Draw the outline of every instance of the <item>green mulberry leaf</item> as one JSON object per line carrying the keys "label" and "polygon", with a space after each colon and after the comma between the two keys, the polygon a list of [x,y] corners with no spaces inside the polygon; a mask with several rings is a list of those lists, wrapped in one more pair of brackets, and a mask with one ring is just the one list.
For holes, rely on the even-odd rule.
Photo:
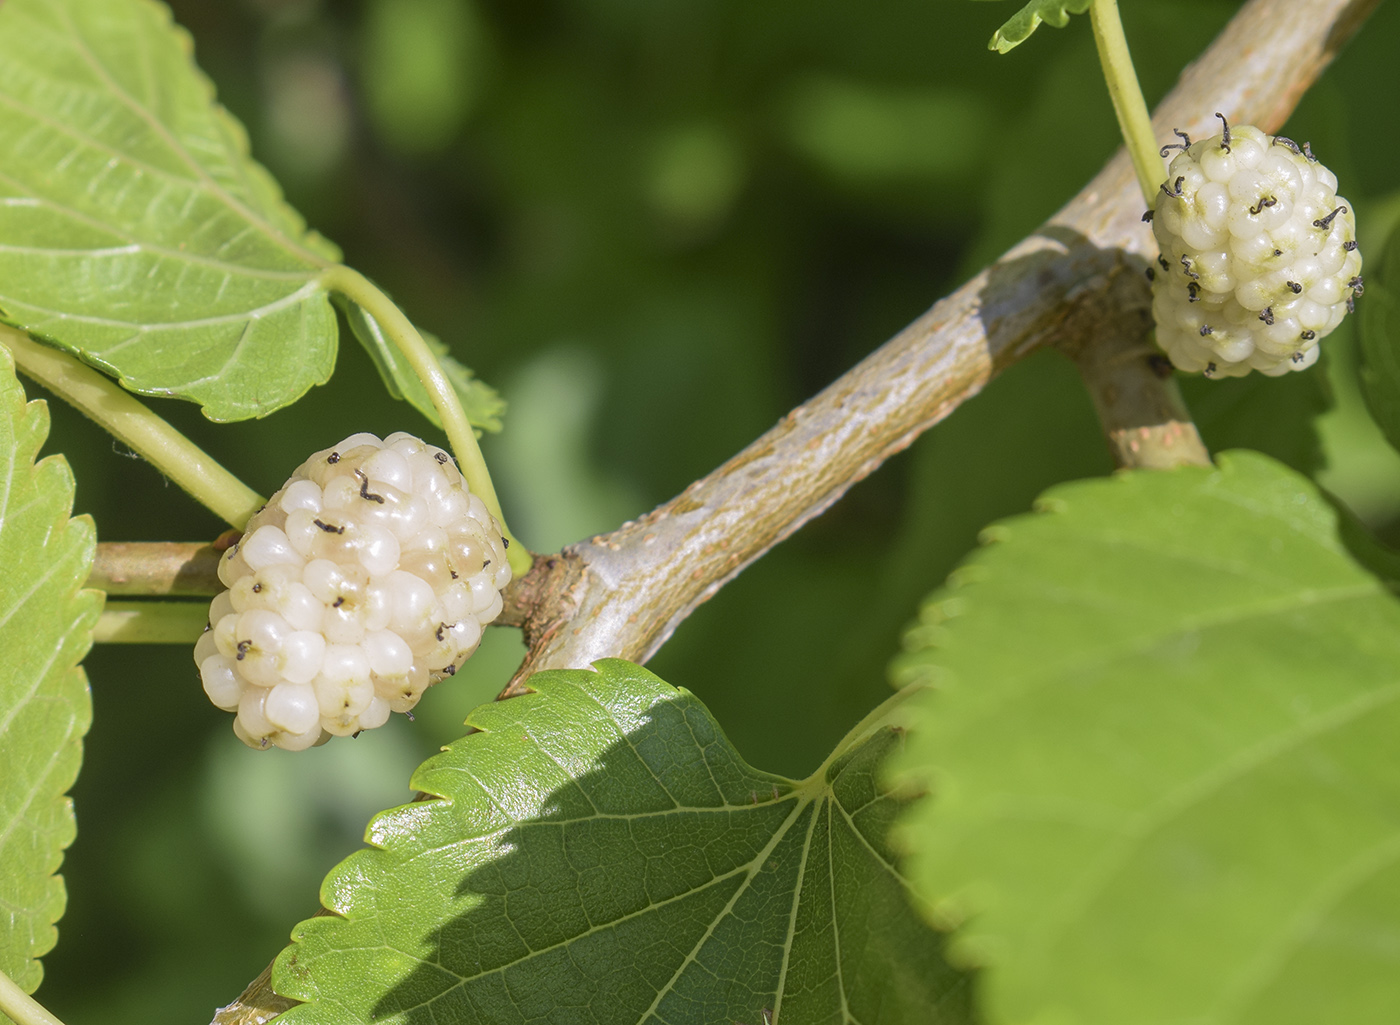
{"label": "green mulberry leaf", "polygon": [[1092,6],[1092,0],[1031,0],[1003,25],[990,40],[988,48],[1004,54],[1030,37],[1042,22],[1061,29],[1068,23],[1071,15],[1084,13]]}
{"label": "green mulberry leaf", "polygon": [[1347,554],[1334,512],[1307,480],[1255,452],[1221,455],[1219,467],[1140,472],[1057,487],[1042,497],[1038,512],[988,529],[985,545],[924,608],[896,677],[933,684],[912,711],[908,749],[895,763],[905,778],[931,789],[899,824],[912,878],[942,926],[960,926],[951,951],[955,963],[983,965],[982,1009],[990,1023],[1289,1025],[1392,1023],[1400,1004],[1400,601]]}
{"label": "green mulberry leaf", "polygon": [[942,938],[913,911],[885,834],[899,803],[875,781],[878,764],[902,734],[878,723],[857,730],[813,777],[799,783],[746,766],[697,698],[626,662],[608,659],[590,671],[552,671],[531,677],[532,694],[477,709],[468,724],[480,729],[421,766],[411,785],[438,798],[383,813],[368,828],[370,848],[349,857],[323,883],[322,901],[336,915],[303,921],[274,967],[273,985],[282,995],[305,1001],[278,1020],[286,1025],[405,1022],[498,1025],[538,1021],[760,1024],[766,1011],[781,1023],[931,1023],[970,1021],[968,979],[942,960]]}
{"label": "green mulberry leaf", "polygon": [[[291,403],[332,375],[338,342],[335,312],[319,275],[341,259],[338,248],[305,225],[268,172],[251,158],[245,129],[215,100],[213,86],[192,62],[192,41],[156,0],[8,0],[0,5],[0,319],[103,370],[140,394],[194,400],[216,422],[264,416]],[[499,429],[500,398],[448,356],[442,361],[473,423],[485,430]],[[405,396],[435,424],[438,420],[419,383],[355,324],[397,398]]]}
{"label": "green mulberry leaf", "polygon": [[331,375],[336,348],[336,317],[316,274],[340,258],[336,247],[311,231],[283,199],[273,178],[250,158],[245,130],[214,99],[212,85],[192,63],[192,42],[155,0],[9,0],[0,6],[0,312],[6,320],[110,373],[138,393],[199,401],[211,420],[235,420],[264,415],[289,404]]}
{"label": "green mulberry leaf", "polygon": [[48,412],[44,402],[26,402],[8,349],[0,343],[0,564],[5,570],[0,576],[0,924],[0,969],[29,993],[38,987],[43,972],[38,958],[53,948],[66,900],[62,878],[54,875],[75,832],[72,804],[65,794],[76,777],[82,757],[81,740],[91,722],[91,704],[86,679],[78,664],[88,649],[103,598],[99,592],[79,589],[89,575],[95,548],[95,531],[88,517],[70,518],[74,489],[70,468],[60,455],[34,461],[48,433]]}

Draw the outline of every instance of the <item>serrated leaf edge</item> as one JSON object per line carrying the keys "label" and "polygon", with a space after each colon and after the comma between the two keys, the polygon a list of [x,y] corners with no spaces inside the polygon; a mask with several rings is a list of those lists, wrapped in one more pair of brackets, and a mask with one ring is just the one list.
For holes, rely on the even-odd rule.
{"label": "serrated leaf edge", "polygon": [[[764,867],[768,858],[809,806],[825,804],[829,819],[832,805],[839,805],[833,789],[843,764],[883,730],[899,731],[899,727],[876,723],[874,713],[852,730],[814,774],[797,782],[744,765],[756,775],[768,776],[775,782],[772,799],[758,799],[757,804],[793,801],[793,807],[752,859],[711,880],[712,884],[745,872],[747,877],[691,948],[640,1020],[651,1016],[712,934]],[[337,875],[358,876],[357,860],[389,849],[373,840],[376,825],[396,815],[429,816],[452,805],[452,798],[437,792],[428,778],[441,756],[435,756],[418,767],[409,783],[423,795],[419,801],[376,814],[365,831],[365,841],[369,848],[355,852],[330,871],[323,886],[322,899],[327,914],[303,921],[292,931],[292,943],[278,955],[271,972],[275,991],[285,999],[299,1001],[297,1007],[323,999],[315,980],[297,964],[297,943],[312,929],[324,927],[326,917],[354,922],[356,915],[333,907],[332,881]],[[810,815],[801,868],[794,890],[777,990],[774,1018],[780,1009],[791,952],[795,943],[798,909],[810,853],[811,839],[822,808],[818,807]],[[675,696],[693,696],[683,688],[669,684],[642,668],[622,659],[600,659],[588,670],[551,670],[541,674],[563,682],[583,682],[582,675],[616,669],[639,674]],[[897,880],[914,903],[917,893],[901,869],[873,846],[844,807],[839,808],[847,826],[878,865]],[[493,727],[476,723],[470,715],[466,723],[476,731],[444,748],[444,755],[491,733]],[[524,715],[531,699],[541,696],[538,689],[508,700]],[[589,930],[608,927],[654,910],[668,899]],[[300,997],[283,992],[276,984],[290,981],[294,973],[301,984]],[[508,963],[476,976],[461,978],[456,985],[510,968]],[[845,1005],[847,988],[843,980],[840,987],[843,1011],[850,1017]],[[533,958],[554,947],[531,949],[525,958]],[[708,812],[743,806],[726,805],[699,809]],[[912,691],[896,696],[895,706],[902,705]],[[481,710],[500,711],[503,705],[489,703]],[[567,938],[558,946],[576,942],[583,934]]]}
{"label": "serrated leaf edge", "polygon": [[1093,0],[1030,0],[1025,6],[1002,25],[988,42],[988,49],[1001,53],[1006,53],[1028,39],[1042,23],[1061,29],[1068,24],[1071,15],[1085,13],[1092,5]]}
{"label": "serrated leaf edge", "polygon": [[[68,794],[81,768],[82,742],[92,722],[92,709],[86,674],[80,663],[92,646],[92,635],[106,597],[101,591],[84,587],[85,572],[62,599],[73,625],[54,654],[67,653],[66,664],[51,663],[35,682],[30,694],[10,710],[0,731],[49,683],[57,690],[70,679],[85,697],[68,737],[51,754],[50,761],[26,803],[28,809],[44,790],[65,813],[66,835],[51,854],[52,865],[46,877],[51,887],[48,944],[41,941],[32,949],[26,961],[29,971],[21,971],[15,981],[30,994],[37,988],[43,973],[41,958],[55,947],[58,937],[57,924],[66,909],[67,895],[60,871],[64,853],[76,834],[72,797]],[[89,515],[72,516],[73,478],[66,459],[59,453],[35,460],[49,432],[47,404],[43,399],[27,400],[23,388],[16,377],[12,355],[0,344],[0,373],[15,381],[11,396],[2,398],[7,408],[0,415],[10,417],[19,447],[10,454],[9,487],[0,503],[0,520],[22,473],[21,488],[43,473],[59,469],[66,478],[67,500],[56,511],[56,520],[46,536],[44,548],[61,552],[70,545],[80,549],[78,561],[90,569],[96,549],[96,528]],[[49,775],[54,764],[75,747],[79,753],[69,778],[55,780]],[[81,644],[70,644],[75,634],[81,635]],[[33,975],[33,985],[27,985],[22,976]]]}
{"label": "serrated leaf edge", "polygon": [[[978,546],[921,606],[918,621],[904,633],[904,652],[894,657],[890,679],[897,685],[925,685],[930,692],[924,701],[935,701],[945,670],[919,662],[939,649],[944,624],[968,613],[972,605],[964,592],[990,578],[980,560],[985,551],[1015,536],[1018,524],[1071,512],[1074,506],[1060,495],[1087,482],[1057,484],[1035,501],[1032,512],[1000,520],[982,531]],[[1368,712],[1400,702],[1399,682],[1361,695],[1302,726],[1279,734],[1165,796],[1153,806],[1150,814],[1107,844],[1093,871],[1078,879],[1066,893],[1084,895],[1094,890],[1123,864],[1128,849],[1194,800],[1308,739],[1324,734]],[[951,963],[968,970],[984,969],[997,963],[1004,936],[983,927],[978,916],[994,899],[992,882],[981,874],[934,893],[909,883],[914,902],[933,926],[949,934],[948,950]],[[1352,561],[1372,579],[1357,584],[1315,590],[1313,601],[1321,602],[1395,592],[1339,538],[1345,527],[1347,510],[1335,508],[1334,501],[1312,481],[1298,475],[1297,486],[1325,509],[1338,536],[1331,545],[1316,537],[1309,541]],[[956,776],[940,765],[915,767],[894,758],[885,764],[884,785],[934,801],[940,786],[956,785]],[[1383,862],[1394,863],[1400,840],[1392,838],[1345,867],[1345,872],[1312,897],[1306,906],[1308,913],[1363,872]],[[1242,450],[1219,454],[1215,467],[1181,467],[1169,472],[1199,476],[1203,489],[1227,476],[1236,462],[1277,462],[1257,452]],[[907,807],[890,829],[889,843],[904,858],[917,853],[912,815]],[[1251,963],[1250,981],[1284,962],[1280,949],[1296,936],[1294,929]],[[1253,605],[1242,613],[1196,619],[1192,626],[1212,625],[1269,611],[1271,604]],[[1159,470],[1127,472],[1101,482],[1113,488],[1164,473]],[[1243,1002],[1248,990],[1237,986],[1226,995],[1231,1008]],[[1060,918],[1069,914],[1068,900],[1061,898]],[[1285,608],[1296,604],[1296,595],[1282,599]],[[1211,1012],[1223,1016],[1224,1003]]]}

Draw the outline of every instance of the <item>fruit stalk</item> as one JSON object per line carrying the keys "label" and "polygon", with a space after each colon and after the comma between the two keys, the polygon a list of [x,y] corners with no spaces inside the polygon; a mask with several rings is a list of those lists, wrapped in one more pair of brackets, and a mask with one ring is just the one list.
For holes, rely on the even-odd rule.
{"label": "fruit stalk", "polygon": [[1120,19],[1116,0],[1094,0],[1090,12],[1095,42],[1113,106],[1145,200],[1150,207],[1155,195],[1165,176],[1165,164],[1157,146],[1148,110],[1137,78]]}

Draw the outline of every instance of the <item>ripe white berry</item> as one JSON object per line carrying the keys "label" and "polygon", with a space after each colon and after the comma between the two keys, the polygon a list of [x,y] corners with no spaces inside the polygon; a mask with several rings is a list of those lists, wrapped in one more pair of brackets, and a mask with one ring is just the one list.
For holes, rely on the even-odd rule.
{"label": "ripe white berry", "polygon": [[194,649],[205,691],[216,706],[237,713],[233,730],[249,747],[300,750],[329,738],[383,725],[391,711],[409,712],[429,685],[453,674],[480,643],[483,628],[502,610],[501,591],[511,578],[500,525],[468,488],[448,454],[400,432],[383,439],[361,433],[311,457],[248,523],[243,537],[219,562],[219,577],[228,589],[212,600],[208,628]]}
{"label": "ripe white berry", "polygon": [[1194,144],[1181,132],[1183,142],[1163,149],[1179,148],[1152,211],[1152,225],[1161,253],[1153,282],[1153,305],[1158,342],[1179,369],[1215,376],[1242,376],[1254,368],[1271,377],[1308,367],[1318,359],[1318,341],[1337,326],[1363,288],[1353,211],[1345,199],[1336,196],[1337,178],[1304,147],[1249,126],[1225,125],[1223,133]]}

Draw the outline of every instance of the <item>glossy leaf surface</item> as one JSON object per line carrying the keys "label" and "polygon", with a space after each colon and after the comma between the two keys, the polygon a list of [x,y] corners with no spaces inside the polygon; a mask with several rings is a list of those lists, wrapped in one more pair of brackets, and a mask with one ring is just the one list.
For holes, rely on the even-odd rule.
{"label": "glossy leaf surface", "polygon": [[0,344],[0,564],[5,570],[0,576],[0,969],[31,993],[43,975],[38,958],[55,946],[57,921],[66,905],[63,881],[55,873],[75,832],[72,802],[64,795],[77,776],[82,756],[81,740],[91,722],[91,702],[84,674],[77,664],[91,645],[91,630],[101,610],[101,594],[79,589],[90,572],[96,533],[87,517],[70,518],[74,490],[71,472],[61,456],[34,461],[48,433],[48,412],[44,402],[26,403],[8,350]]}
{"label": "glossy leaf surface", "polygon": [[272,981],[281,994],[308,1001],[280,1019],[290,1025],[352,1022],[739,1022],[757,1025],[768,1010],[778,1022],[961,1022],[969,1020],[969,980],[942,961],[942,939],[913,913],[884,836],[898,804],[875,784],[877,764],[901,735],[876,723],[856,730],[814,777],[799,783],[752,769],[741,760],[697,698],[628,663],[610,659],[587,671],[556,671],[533,676],[534,694],[479,708],[468,722],[482,731],[458,741],[419,768],[412,786],[441,797],[387,812],[372,821],[367,837],[374,846],[345,860],[323,883],[322,901],[339,916],[304,921],[277,963]]}
{"label": "glossy leaf surface", "polygon": [[1400,602],[1347,554],[1332,510],[1306,480],[1254,452],[1221,455],[1220,468],[1141,472],[1054,488],[1040,500],[1040,512],[989,528],[984,546],[925,607],[896,676],[935,685],[915,710],[910,743],[898,769],[932,789],[901,824],[913,878],[944,925],[960,925],[952,958],[987,966],[982,989],[988,1021],[1155,1025],[1191,1021],[1228,1025],[1392,1022],[1400,1006],[1400,732]]}

